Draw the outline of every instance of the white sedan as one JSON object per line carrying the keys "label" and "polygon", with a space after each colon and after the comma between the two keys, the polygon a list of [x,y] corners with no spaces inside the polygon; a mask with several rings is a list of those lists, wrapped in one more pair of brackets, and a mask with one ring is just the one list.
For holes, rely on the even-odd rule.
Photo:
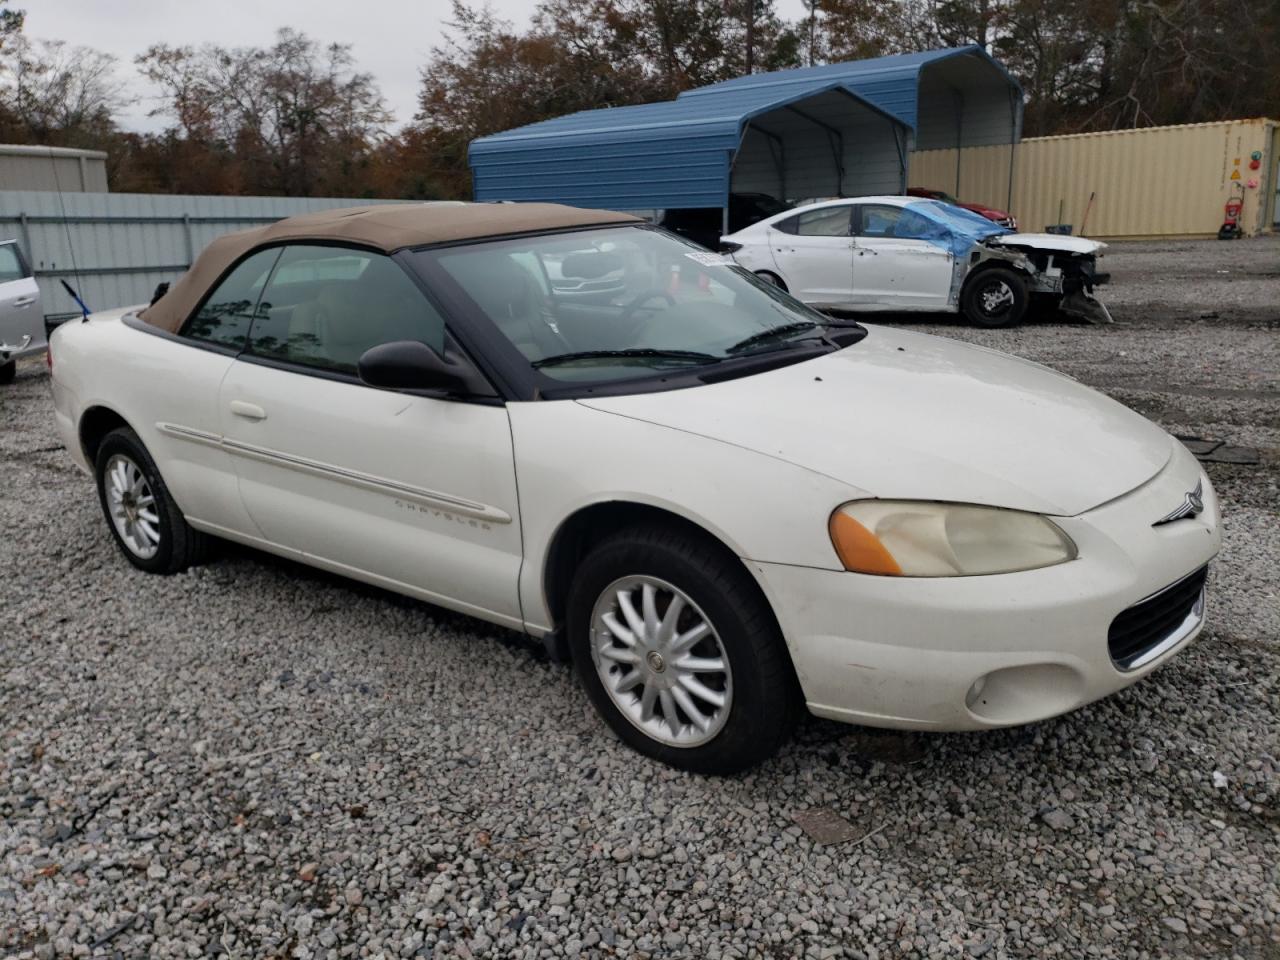
{"label": "white sedan", "polygon": [[813,307],[851,311],[907,311],[960,312],[974,325],[994,327],[1014,325],[1024,317],[1033,297],[1049,301],[1064,313],[1094,322],[1111,322],[1108,311],[1093,295],[1094,288],[1110,279],[1096,269],[1103,242],[1063,235],[1019,233],[956,205],[906,196],[873,196],[822,202],[791,209],[722,238],[721,247],[741,265]]}
{"label": "white sedan", "polygon": [[[182,279],[149,308],[111,311],[57,328],[51,343],[56,423],[73,458],[95,478],[108,527],[128,562],[145,571],[171,574],[204,557],[211,538],[226,538],[445,606],[530,635],[571,656],[591,701],[622,738],[643,753],[691,770],[728,773],[766,758],[785,740],[801,705],[823,717],[885,727],[973,731],[1059,715],[1133,683],[1187,645],[1203,626],[1205,569],[1220,547],[1218,500],[1195,459],[1164,431],[1114,401],[1042,366],[948,340],[827,319],[721,257],[627,216],[546,205],[392,206],[313,214],[214,241]],[[567,294],[566,281],[604,278],[623,287],[609,302]]]}

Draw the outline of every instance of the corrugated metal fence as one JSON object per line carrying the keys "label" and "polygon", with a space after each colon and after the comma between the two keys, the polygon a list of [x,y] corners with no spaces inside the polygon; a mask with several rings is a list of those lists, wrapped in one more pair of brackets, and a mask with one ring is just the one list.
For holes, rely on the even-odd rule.
{"label": "corrugated metal fence", "polygon": [[[1012,210],[1025,231],[1042,231],[1048,224],[1069,223],[1078,234],[1083,226],[1091,237],[1212,236],[1222,223],[1226,200],[1244,190],[1243,226],[1248,234],[1270,228],[1273,219],[1271,178],[1278,176],[1276,120],[1256,119],[1026,139],[1016,147],[1011,198],[1008,177],[1010,154],[1008,147],[976,147],[960,150],[916,151],[911,158],[910,185],[950,191],[963,200]],[[1095,199],[1086,224],[1085,215],[1091,194]],[[1259,154],[1256,170],[1251,167],[1255,151]]]}
{"label": "corrugated metal fence", "polygon": [[257,226],[309,211],[365,204],[378,201],[331,198],[293,198],[0,191],[0,239],[17,237],[31,261],[41,290],[45,320],[54,321],[77,315],[79,310],[58,281],[65,279],[74,286],[90,309],[106,309],[149,301],[157,284],[177,278],[206,244],[221,233]]}

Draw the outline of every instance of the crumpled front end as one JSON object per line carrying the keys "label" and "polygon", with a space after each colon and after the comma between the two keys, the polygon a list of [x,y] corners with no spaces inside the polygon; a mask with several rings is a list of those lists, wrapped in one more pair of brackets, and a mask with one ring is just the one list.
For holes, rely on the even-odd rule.
{"label": "crumpled front end", "polygon": [[969,269],[989,260],[1004,260],[1028,276],[1030,293],[1059,297],[1059,311],[1069,316],[1098,324],[1105,324],[1114,322],[1106,306],[1095,297],[1095,288],[1109,282],[1110,275],[1097,269],[1097,258],[1106,245],[1098,242],[1078,243],[1056,249],[1041,242],[1022,246],[1015,241],[1026,238],[1041,239],[1032,235],[999,236],[995,242],[976,244],[970,259]]}

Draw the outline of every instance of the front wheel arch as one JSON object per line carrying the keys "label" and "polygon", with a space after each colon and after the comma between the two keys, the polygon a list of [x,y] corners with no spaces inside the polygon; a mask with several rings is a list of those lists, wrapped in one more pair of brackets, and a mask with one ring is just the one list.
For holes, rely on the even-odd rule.
{"label": "front wheel arch", "polygon": [[[541,584],[544,602],[553,626],[559,631],[564,625],[568,594],[579,564],[596,545],[621,530],[639,525],[676,527],[711,542],[727,563],[738,564],[750,571],[740,558],[739,553],[725,539],[695,520],[667,508],[631,500],[610,500],[585,505],[571,513],[558,527],[552,537],[543,559]],[[772,605],[761,588],[761,595],[772,611]]]}

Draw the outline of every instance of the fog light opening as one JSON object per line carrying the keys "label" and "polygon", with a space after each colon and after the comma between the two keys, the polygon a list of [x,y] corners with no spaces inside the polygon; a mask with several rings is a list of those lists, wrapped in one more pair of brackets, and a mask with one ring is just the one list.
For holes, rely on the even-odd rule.
{"label": "fog light opening", "polygon": [[985,675],[976,680],[970,687],[965,699],[966,705],[972,711],[979,702],[987,683],[987,676]]}

